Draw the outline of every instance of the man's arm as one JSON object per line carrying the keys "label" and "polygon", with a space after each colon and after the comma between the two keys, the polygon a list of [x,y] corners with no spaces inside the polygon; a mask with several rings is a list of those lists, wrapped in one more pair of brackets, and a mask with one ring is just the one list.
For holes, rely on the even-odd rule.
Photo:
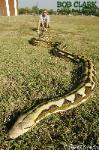
{"label": "man's arm", "polygon": [[39,33],[40,25],[42,22],[42,26],[44,29],[44,24],[42,16],[40,15],[39,21],[38,24],[38,31]]}
{"label": "man's arm", "polygon": [[47,28],[48,28],[50,20],[49,14],[47,17]]}

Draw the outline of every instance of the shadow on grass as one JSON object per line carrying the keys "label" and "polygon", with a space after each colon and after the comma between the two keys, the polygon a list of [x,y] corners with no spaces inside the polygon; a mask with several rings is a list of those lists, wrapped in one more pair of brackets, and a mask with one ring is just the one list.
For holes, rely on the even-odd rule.
{"label": "shadow on grass", "polygon": [[33,46],[37,46],[38,42],[38,41],[34,39],[36,38],[30,38],[32,39],[28,40],[28,43]]}
{"label": "shadow on grass", "polygon": [[35,26],[34,28],[33,26],[32,31],[37,31],[38,30]]}
{"label": "shadow on grass", "polygon": [[15,110],[11,116],[10,115],[9,122],[8,120],[5,124],[6,129],[5,127],[6,132],[7,131],[9,131],[14,124],[16,120],[17,120],[20,115],[22,115],[22,109],[21,111]]}
{"label": "shadow on grass", "polygon": [[[57,48],[53,48],[48,52],[51,54],[55,56],[56,57],[63,58],[65,60],[69,59],[70,62],[71,61],[76,67],[72,70],[71,74],[72,78],[71,79],[70,85],[69,85],[67,93],[63,93],[65,94],[61,96],[63,96],[73,91],[75,90],[73,89],[75,89],[82,85],[82,84],[84,80],[85,74],[83,73],[85,68],[84,67],[84,61],[81,57],[79,60],[78,56],[75,55],[75,59],[71,57],[69,58],[68,55],[74,56],[73,55],[63,51],[56,47]],[[62,54],[63,52],[63,56]]]}

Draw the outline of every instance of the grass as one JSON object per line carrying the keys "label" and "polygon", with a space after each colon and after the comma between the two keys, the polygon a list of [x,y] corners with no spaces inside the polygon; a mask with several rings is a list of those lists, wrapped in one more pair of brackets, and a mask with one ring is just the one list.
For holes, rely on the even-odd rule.
{"label": "grass", "polygon": [[41,44],[36,47],[34,47],[27,42],[33,37],[37,35],[37,33],[31,29],[36,28],[37,22],[37,17],[29,16],[20,16],[16,17],[0,17],[0,116],[0,149],[3,150],[66,150],[73,149],[75,145],[77,149],[98,149],[99,139],[99,128],[98,126],[99,122],[99,118],[98,113],[99,109],[98,105],[99,101],[99,17],[88,17],[74,16],[70,17],[66,16],[52,16],[51,18],[52,24],[51,22],[52,27],[51,31],[54,31],[54,34],[51,33],[54,39],[63,41],[63,44],[67,44],[65,50],[71,53],[75,53],[79,55],[83,55],[88,58],[92,59],[95,65],[97,73],[97,86],[95,92],[94,97],[89,99],[89,101],[79,107],[69,111],[59,114],[52,115],[42,121],[33,129],[24,135],[16,139],[11,141],[7,141],[7,130],[11,121],[19,114],[48,100],[53,97],[60,95],[69,90],[70,85],[72,76],[72,71],[76,66],[71,62],[63,60],[53,56],[49,53],[50,49],[45,46]]}

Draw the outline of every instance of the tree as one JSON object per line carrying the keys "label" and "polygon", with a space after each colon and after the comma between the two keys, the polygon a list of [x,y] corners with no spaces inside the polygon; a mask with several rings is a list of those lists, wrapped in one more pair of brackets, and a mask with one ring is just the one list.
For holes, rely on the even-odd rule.
{"label": "tree", "polygon": [[99,7],[97,7],[96,10],[95,15],[98,16],[99,16]]}
{"label": "tree", "polygon": [[33,6],[32,9],[32,13],[37,14],[39,13],[39,8],[37,6]]}
{"label": "tree", "polygon": [[44,10],[45,9],[39,9],[39,14],[41,14]]}
{"label": "tree", "polygon": [[31,14],[31,9],[27,7],[25,8],[20,8],[19,10],[19,14]]}
{"label": "tree", "polygon": [[51,15],[54,14],[54,10],[52,9],[51,9],[47,12]]}
{"label": "tree", "polygon": [[19,14],[25,14],[26,11],[25,8],[19,8]]}

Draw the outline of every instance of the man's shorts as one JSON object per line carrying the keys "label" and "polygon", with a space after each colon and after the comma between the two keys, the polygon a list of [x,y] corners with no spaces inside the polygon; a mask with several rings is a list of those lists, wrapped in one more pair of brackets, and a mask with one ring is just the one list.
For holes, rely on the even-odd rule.
{"label": "man's shorts", "polygon": [[[47,27],[47,23],[45,21],[44,26],[46,29]],[[43,27],[42,22],[40,23],[40,27]],[[48,29],[50,27],[48,23]]]}

